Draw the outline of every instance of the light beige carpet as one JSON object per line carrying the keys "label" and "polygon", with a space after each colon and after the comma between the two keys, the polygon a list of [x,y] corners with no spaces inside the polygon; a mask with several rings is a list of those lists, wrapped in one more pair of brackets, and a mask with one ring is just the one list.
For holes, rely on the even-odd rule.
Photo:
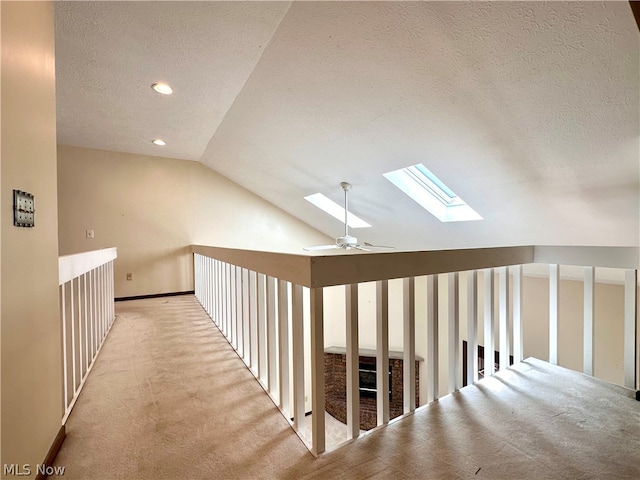
{"label": "light beige carpet", "polygon": [[67,423],[68,435],[55,463],[66,466],[65,479],[122,479],[273,478],[294,460],[312,457],[302,443],[204,312],[192,295],[116,303],[117,319]]}
{"label": "light beige carpet", "polygon": [[67,423],[68,436],[55,463],[66,467],[66,479],[313,479],[403,479],[640,479],[640,403],[631,398],[633,392],[532,359],[435,403],[402,420],[317,459],[313,458],[192,296],[185,296],[117,303],[117,319],[81,395]]}

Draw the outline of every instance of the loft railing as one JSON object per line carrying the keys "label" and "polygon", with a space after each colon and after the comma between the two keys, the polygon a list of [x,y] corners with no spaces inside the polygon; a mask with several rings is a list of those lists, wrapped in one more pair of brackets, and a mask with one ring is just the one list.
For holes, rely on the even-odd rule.
{"label": "loft railing", "polygon": [[[509,366],[511,355],[516,363],[525,356],[522,316],[523,294],[523,264],[548,263],[549,281],[549,362],[558,364],[559,265],[584,265],[584,302],[583,345],[584,373],[594,375],[594,283],[596,267],[624,269],[624,386],[638,389],[637,286],[638,249],[621,247],[515,247],[325,256],[310,256],[239,250],[194,245],[195,293],[203,307],[314,455],[325,452],[325,390],[324,291],[326,287],[343,285],[345,297],[346,379],[346,441],[360,436],[359,354],[359,294],[365,282],[375,282],[376,365],[389,365],[389,279],[402,279],[403,409],[405,415],[415,411],[416,308],[416,278],[426,276],[426,404],[436,400],[445,389],[438,386],[441,336],[438,320],[441,308],[447,317],[448,374],[446,392],[452,393],[461,387],[460,327],[467,325],[466,384],[478,381],[478,325],[483,327],[485,351],[492,352],[498,346],[500,370]],[[377,368],[376,394],[377,426],[389,424],[389,377],[385,368]],[[484,316],[478,316],[478,271],[483,273]],[[439,305],[440,274],[446,274],[447,305]],[[305,408],[310,393],[311,431],[309,437]],[[485,362],[484,376],[494,374],[493,361]],[[498,277],[497,305],[494,300],[494,274]],[[466,300],[460,299],[461,286],[466,286]],[[460,318],[461,305],[466,307],[466,318]],[[496,312],[498,331],[493,332]]]}
{"label": "loft railing", "polygon": [[64,413],[62,424],[66,422],[115,318],[114,301],[113,262],[117,255],[116,247],[59,257],[59,281],[61,316],[63,339],[63,363]]}

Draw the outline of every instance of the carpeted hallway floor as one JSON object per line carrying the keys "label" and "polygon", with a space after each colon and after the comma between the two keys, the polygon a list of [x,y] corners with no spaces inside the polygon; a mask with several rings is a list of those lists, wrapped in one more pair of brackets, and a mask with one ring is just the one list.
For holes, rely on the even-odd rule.
{"label": "carpeted hallway floor", "polygon": [[628,390],[532,359],[444,398],[417,413],[335,451],[314,459],[192,296],[184,296],[117,303],[117,319],[67,423],[68,435],[55,463],[66,468],[65,479],[130,479],[134,480],[213,479],[415,479],[567,479],[640,479],[640,405]]}
{"label": "carpeted hallway floor", "polygon": [[81,394],[67,423],[67,437],[55,463],[66,466],[65,479],[137,479],[274,478],[294,460],[313,458],[192,295],[157,299],[129,301],[116,304],[117,318]]}

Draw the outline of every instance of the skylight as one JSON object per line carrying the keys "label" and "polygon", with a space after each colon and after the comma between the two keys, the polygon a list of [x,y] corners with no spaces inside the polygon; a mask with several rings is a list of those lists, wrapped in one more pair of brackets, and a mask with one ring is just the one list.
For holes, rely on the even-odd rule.
{"label": "skylight", "polygon": [[481,216],[470,207],[438,178],[421,163],[383,174],[385,177],[401,190],[442,222],[481,220]]}
{"label": "skylight", "polygon": [[[344,223],[345,213],[345,209],[322,194],[321,193],[317,193],[303,198],[311,203],[325,212]],[[348,212],[347,221],[350,228],[362,228],[371,227],[371,225],[350,212]]]}

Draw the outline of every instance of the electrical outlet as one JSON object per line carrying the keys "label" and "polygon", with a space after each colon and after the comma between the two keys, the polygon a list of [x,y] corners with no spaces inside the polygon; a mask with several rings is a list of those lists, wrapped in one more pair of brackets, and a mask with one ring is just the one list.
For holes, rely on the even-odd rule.
{"label": "electrical outlet", "polygon": [[127,273],[126,276],[126,280],[128,281],[132,281],[132,273]]}
{"label": "electrical outlet", "polygon": [[89,239],[94,239],[95,237],[94,230],[90,229],[87,229],[86,232],[86,238]]}

